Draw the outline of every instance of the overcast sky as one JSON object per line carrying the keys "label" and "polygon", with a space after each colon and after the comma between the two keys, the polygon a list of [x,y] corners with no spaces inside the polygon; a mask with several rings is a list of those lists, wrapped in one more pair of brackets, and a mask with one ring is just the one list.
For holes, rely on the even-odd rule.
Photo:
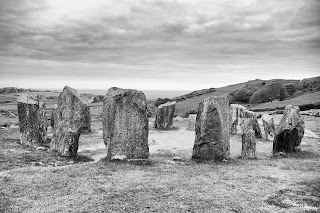
{"label": "overcast sky", "polygon": [[38,88],[61,88],[66,84],[78,89],[107,89],[112,86],[150,90],[190,90],[228,85],[258,78],[263,79],[283,78],[288,79],[301,79],[320,75],[320,0],[163,0],[0,0],[0,87],[11,86]]}

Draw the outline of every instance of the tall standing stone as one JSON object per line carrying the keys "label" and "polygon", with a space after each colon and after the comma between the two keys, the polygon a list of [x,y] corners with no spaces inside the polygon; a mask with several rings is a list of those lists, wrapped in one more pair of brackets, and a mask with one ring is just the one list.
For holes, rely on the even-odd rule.
{"label": "tall standing stone", "polygon": [[243,119],[241,124],[242,134],[242,147],[241,158],[247,158],[251,159],[256,158],[256,149],[255,134],[252,125],[252,121],[250,118],[247,118]]}
{"label": "tall standing stone", "polygon": [[285,108],[282,119],[277,127],[273,143],[273,151],[276,152],[290,152],[288,153],[295,151],[297,146],[299,146],[304,135],[304,128],[305,128],[303,119],[300,116],[300,110],[298,106],[289,105],[285,107]]}
{"label": "tall standing stone", "polygon": [[90,114],[90,110],[88,106],[80,97],[80,96],[76,90],[67,86],[65,86],[63,90],[60,94],[58,98],[58,104],[54,116],[53,139],[51,145],[51,149],[59,152],[63,156],[69,157],[76,156],[78,149],[78,144],[80,136],[82,132],[90,130],[91,123]]}
{"label": "tall standing stone", "polygon": [[23,144],[33,146],[42,146],[45,144],[47,133],[47,127],[46,108],[45,103],[40,100],[42,99],[37,96],[28,95],[22,94],[17,100],[18,113],[20,130],[21,142]]}
{"label": "tall standing stone", "polygon": [[246,110],[246,108],[241,105],[237,104],[231,104],[230,107],[231,105],[232,113],[232,119],[231,130],[231,134],[233,134],[233,135],[237,133],[237,129],[240,124],[241,120],[244,116],[244,110]]}
{"label": "tall standing stone", "polygon": [[154,128],[156,129],[167,130],[171,129],[173,121],[174,112],[175,110],[176,102],[174,101],[175,102],[170,102],[163,104],[162,104],[159,106],[158,107],[156,117],[154,124]]}
{"label": "tall standing stone", "polygon": [[274,137],[275,131],[275,127],[273,118],[269,115],[268,114],[264,114],[261,119],[262,119],[265,135],[265,136],[268,141],[268,137]]}
{"label": "tall standing stone", "polygon": [[229,105],[229,99],[225,96],[221,96],[219,97],[212,97],[204,99],[203,101],[199,103],[198,112],[196,119],[195,131],[196,133],[192,156],[192,159],[197,160],[211,160],[215,159],[220,160],[225,159],[229,157],[230,149],[230,131],[231,111]]}
{"label": "tall standing stone", "polygon": [[244,112],[244,118],[250,118],[252,122],[253,129],[255,133],[255,137],[258,138],[262,138],[261,130],[258,122],[257,117],[254,113],[254,112],[247,110],[242,111]]}
{"label": "tall standing stone", "polygon": [[137,90],[112,87],[108,90],[103,103],[103,137],[107,150],[107,159],[110,160],[114,156],[126,156],[127,160],[134,159],[147,159],[149,154],[148,139],[148,128],[147,105],[146,98],[143,92]]}

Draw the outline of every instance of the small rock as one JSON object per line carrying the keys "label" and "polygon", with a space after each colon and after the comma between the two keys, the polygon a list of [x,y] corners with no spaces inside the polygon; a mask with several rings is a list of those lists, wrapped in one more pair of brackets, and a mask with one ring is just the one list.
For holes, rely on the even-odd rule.
{"label": "small rock", "polygon": [[167,160],[166,162],[165,160],[166,164],[175,164],[175,162],[171,160]]}
{"label": "small rock", "polygon": [[10,124],[10,129],[18,129],[20,127],[18,126],[17,126],[13,124],[11,126]]}
{"label": "small rock", "polygon": [[43,163],[41,162],[35,162],[34,165],[37,166],[43,166]]}
{"label": "small rock", "polygon": [[176,157],[172,157],[174,158],[171,160],[176,161],[182,162],[184,160],[180,157],[178,156],[174,156]]}
{"label": "small rock", "polygon": [[300,146],[304,146],[309,145],[307,143],[303,141],[304,142],[301,142]]}
{"label": "small rock", "polygon": [[68,164],[72,164],[76,163],[72,160],[68,162]]}
{"label": "small rock", "polygon": [[279,155],[285,155],[285,153],[283,152],[279,152]]}
{"label": "small rock", "polygon": [[126,155],[115,155],[111,157],[111,161],[126,161],[127,159]]}
{"label": "small rock", "polygon": [[36,150],[41,151],[47,151],[47,148],[45,147],[40,146],[36,148]]}

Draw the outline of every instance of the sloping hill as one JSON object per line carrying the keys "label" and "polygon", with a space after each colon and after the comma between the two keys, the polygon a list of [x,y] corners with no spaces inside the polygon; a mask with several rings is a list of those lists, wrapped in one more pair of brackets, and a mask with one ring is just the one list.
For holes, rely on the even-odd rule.
{"label": "sloping hill", "polygon": [[[314,104],[320,102],[320,76],[318,77],[305,79],[301,80],[291,80],[279,79],[265,80],[257,79],[242,83],[227,86],[219,88],[213,88],[200,90],[181,96],[171,99],[177,101],[176,110],[176,114],[181,116],[190,113],[195,113],[198,107],[199,102],[208,97],[215,96],[228,95],[229,99],[231,103],[238,103],[246,106],[252,109],[257,110],[261,110],[264,108],[274,109],[277,108],[282,108],[289,104],[293,104],[301,106],[308,104]],[[286,93],[286,99],[283,101],[273,100],[273,102],[270,102],[257,105],[258,104],[249,104],[250,97],[258,91],[273,84],[279,84],[285,89]]]}
{"label": "sloping hill", "polygon": [[291,104],[292,105],[296,105],[300,107],[300,110],[305,110],[309,109],[320,108],[320,91],[316,92],[314,92],[306,94],[296,97],[292,99],[281,101],[276,101],[260,104],[250,108],[250,110],[255,111],[268,111],[280,109],[284,109],[287,105]]}

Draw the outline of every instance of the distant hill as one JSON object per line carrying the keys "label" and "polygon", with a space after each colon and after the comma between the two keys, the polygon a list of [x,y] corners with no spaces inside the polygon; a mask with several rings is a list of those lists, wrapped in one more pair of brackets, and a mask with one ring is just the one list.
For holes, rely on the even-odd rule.
{"label": "distant hill", "polygon": [[[168,101],[177,101],[176,110],[176,114],[181,116],[185,115],[186,116],[190,113],[196,113],[199,102],[208,97],[226,95],[229,97],[230,103],[237,103],[253,109],[260,109],[264,107],[269,108],[274,108],[292,103],[298,105],[303,105],[311,103],[316,103],[320,102],[320,95],[318,95],[320,90],[320,75],[319,77],[309,78],[301,80],[291,80],[279,79],[265,80],[257,79],[242,83],[226,86],[225,87],[197,90],[187,94],[170,99],[158,99],[155,104]],[[267,102],[274,103],[268,105]]]}
{"label": "distant hill", "polygon": [[14,87],[2,87],[4,88],[0,88],[0,94],[9,94],[23,92],[42,92],[40,91],[45,92],[51,92],[50,90],[46,90],[42,91],[43,90],[26,89]]}

